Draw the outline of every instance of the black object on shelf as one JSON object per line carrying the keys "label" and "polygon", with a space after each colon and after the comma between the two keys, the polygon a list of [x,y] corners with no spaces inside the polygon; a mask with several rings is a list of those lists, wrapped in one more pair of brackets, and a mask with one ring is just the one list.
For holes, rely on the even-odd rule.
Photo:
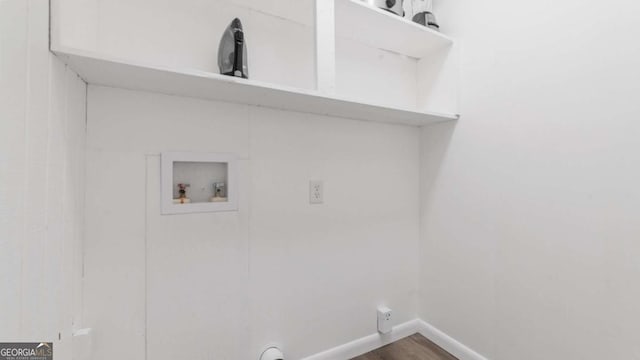
{"label": "black object on shelf", "polygon": [[247,51],[245,38],[241,22],[238,18],[235,18],[225,30],[220,42],[218,52],[218,63],[221,74],[226,75],[244,78],[248,78]]}
{"label": "black object on shelf", "polygon": [[414,15],[412,19],[415,22],[433,29],[439,31],[439,26],[433,13],[426,11],[425,12],[421,12]]}
{"label": "black object on shelf", "polygon": [[367,0],[368,3],[381,9],[392,13],[400,16],[404,16],[403,4],[404,0]]}

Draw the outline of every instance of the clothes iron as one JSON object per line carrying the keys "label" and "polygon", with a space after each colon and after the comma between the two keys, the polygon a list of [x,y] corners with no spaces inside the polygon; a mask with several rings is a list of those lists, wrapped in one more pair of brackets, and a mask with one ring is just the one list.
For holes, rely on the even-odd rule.
{"label": "clothes iron", "polygon": [[226,75],[245,78],[248,78],[247,53],[246,43],[241,22],[238,18],[235,18],[225,30],[220,42],[218,52],[218,63],[221,74]]}

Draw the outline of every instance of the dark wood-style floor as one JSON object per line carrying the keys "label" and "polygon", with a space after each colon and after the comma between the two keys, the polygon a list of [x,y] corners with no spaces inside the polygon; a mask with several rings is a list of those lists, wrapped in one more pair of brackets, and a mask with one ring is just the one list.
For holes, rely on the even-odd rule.
{"label": "dark wood-style floor", "polygon": [[351,360],[458,360],[456,358],[418,333],[413,335],[353,359]]}

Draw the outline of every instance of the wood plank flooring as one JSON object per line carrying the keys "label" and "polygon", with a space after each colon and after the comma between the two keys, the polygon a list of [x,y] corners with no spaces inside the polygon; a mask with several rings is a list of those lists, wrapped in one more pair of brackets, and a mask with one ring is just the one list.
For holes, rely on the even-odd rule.
{"label": "wood plank flooring", "polygon": [[418,333],[373,351],[352,359],[353,360],[458,360],[456,358]]}

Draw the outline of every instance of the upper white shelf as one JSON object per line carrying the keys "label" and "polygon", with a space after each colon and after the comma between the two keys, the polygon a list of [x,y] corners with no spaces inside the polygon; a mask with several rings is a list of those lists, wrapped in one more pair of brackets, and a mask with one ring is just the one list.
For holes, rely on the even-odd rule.
{"label": "upper white shelf", "polygon": [[194,70],[177,70],[120,60],[81,50],[66,48],[51,49],[88,83],[128,89],[154,92],[173,95],[224,101],[329,116],[379,122],[420,125],[457,119],[459,115],[427,112],[373,104],[326,95],[315,91],[299,89]]}
{"label": "upper white shelf", "polygon": [[436,49],[450,47],[453,43],[452,39],[436,31],[384,10],[373,7],[359,0],[336,0],[335,14],[336,18],[336,36],[354,40],[372,47],[383,49],[417,58],[423,58]]}

